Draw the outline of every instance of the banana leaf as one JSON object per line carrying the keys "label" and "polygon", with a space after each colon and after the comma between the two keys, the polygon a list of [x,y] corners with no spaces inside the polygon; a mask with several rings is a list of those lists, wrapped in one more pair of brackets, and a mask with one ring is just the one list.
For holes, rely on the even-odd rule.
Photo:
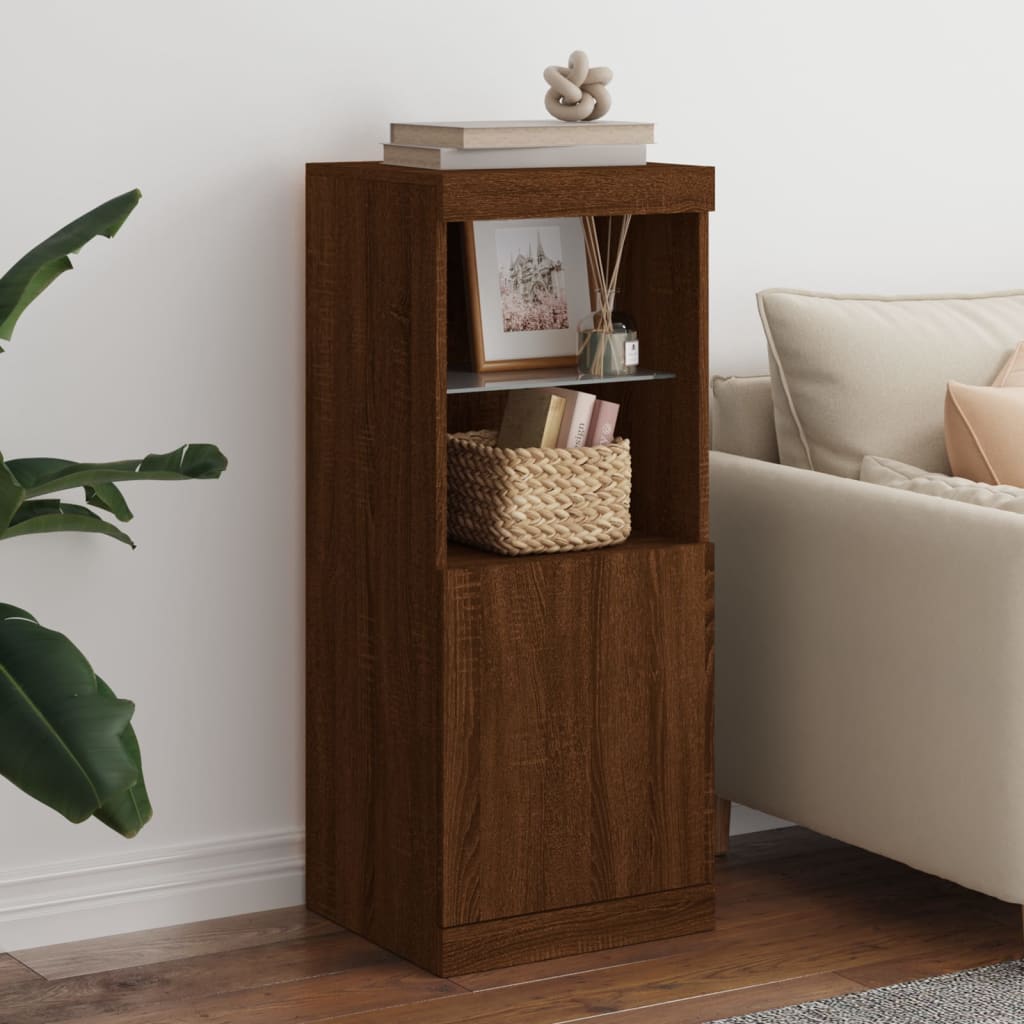
{"label": "banana leaf", "polygon": [[114,483],[106,483],[93,486],[88,486],[84,488],[86,503],[114,514],[117,519],[122,522],[132,521],[133,514],[119,489]]}
{"label": "banana leaf", "polygon": [[24,489],[4,462],[0,454],[0,535],[22,503],[25,496]]}
{"label": "banana leaf", "polygon": [[128,535],[87,508],[55,499],[25,500],[11,518],[8,526],[0,532],[0,540],[22,536],[61,532],[73,532],[96,533],[111,537],[134,548],[135,544]]}
{"label": "banana leaf", "polygon": [[141,782],[140,766],[124,739],[135,705],[114,696],[105,685],[102,689],[88,661],[66,636],[42,626],[27,612],[9,605],[0,605],[0,773],[20,789],[76,823],[111,805]]}
{"label": "banana leaf", "polygon": [[0,340],[10,340],[16,323],[27,306],[61,274],[73,267],[68,255],[78,252],[88,241],[100,234],[112,239],[142,197],[140,191],[132,190],[101,205],[65,226],[30,251],[0,278]]}
{"label": "banana leaf", "polygon": [[[138,780],[129,789],[109,799],[94,812],[94,817],[115,831],[128,838],[134,837],[152,817],[153,811],[143,777],[140,747],[133,727],[129,722],[121,736],[121,741],[138,773]],[[117,699],[103,679],[96,675],[97,686],[101,695]]]}
{"label": "banana leaf", "polygon": [[[187,444],[169,453],[148,455],[141,460],[129,460],[101,463],[77,463],[66,460],[49,458],[33,458],[13,459],[6,462],[7,468],[24,491],[28,499],[81,486],[96,489],[105,484],[133,480],[161,480],[214,479],[220,476],[227,465],[227,460],[216,446],[207,444]],[[109,501],[109,495],[105,493],[104,498]]]}

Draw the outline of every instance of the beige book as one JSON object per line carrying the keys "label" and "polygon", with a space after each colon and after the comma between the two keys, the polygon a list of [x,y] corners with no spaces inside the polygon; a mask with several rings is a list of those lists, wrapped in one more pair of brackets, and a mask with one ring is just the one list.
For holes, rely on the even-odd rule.
{"label": "beige book", "polygon": [[626,166],[644,166],[647,161],[646,145],[598,145],[519,147],[495,149],[462,149],[441,147],[393,145],[385,143],[383,147],[383,164],[438,170],[461,170],[561,167]]}
{"label": "beige book", "polygon": [[562,122],[553,119],[545,121],[445,122],[431,123],[391,123],[390,143],[394,145],[425,146],[464,149],[491,149],[527,147],[594,145],[646,145],[654,142],[654,123],[621,122],[604,120],[593,122]]}
{"label": "beige book", "polygon": [[566,401],[556,446],[560,448],[574,448],[584,446],[587,440],[591,418],[596,400],[595,394],[564,388],[551,388],[548,393],[562,396]]}
{"label": "beige book", "polygon": [[556,446],[566,403],[564,397],[543,392],[527,390],[518,390],[510,392],[496,443],[498,447],[515,448],[552,448]]}

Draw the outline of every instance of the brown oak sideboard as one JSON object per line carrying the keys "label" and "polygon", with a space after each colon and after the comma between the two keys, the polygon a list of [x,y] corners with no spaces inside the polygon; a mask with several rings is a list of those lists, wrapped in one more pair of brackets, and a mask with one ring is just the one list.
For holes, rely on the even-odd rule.
{"label": "brown oak sideboard", "polygon": [[[713,168],[656,164],[634,167],[443,172],[343,162],[307,167],[307,900],[311,909],[443,976],[683,934],[713,925],[712,649],[714,560],[708,539],[707,450],[708,216],[714,205]],[[621,404],[619,432],[632,439],[632,536],[622,545],[591,551],[510,558],[456,545],[446,532],[446,431],[497,426],[506,392],[449,388],[449,374],[469,359],[461,224],[486,219],[616,216],[633,213],[622,278],[622,303],[638,323],[642,362],[671,376],[641,383],[622,378],[586,388]]]}

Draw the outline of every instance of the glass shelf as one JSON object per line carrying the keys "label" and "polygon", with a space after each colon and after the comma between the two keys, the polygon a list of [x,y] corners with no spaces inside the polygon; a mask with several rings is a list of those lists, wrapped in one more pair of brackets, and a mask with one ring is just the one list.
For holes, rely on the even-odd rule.
{"label": "glass shelf", "polygon": [[621,376],[603,377],[582,374],[570,368],[552,369],[546,372],[533,370],[482,373],[460,370],[449,370],[447,374],[447,394],[479,393],[531,388],[568,387],[614,383],[628,383],[672,379],[676,374],[638,367],[635,373]]}

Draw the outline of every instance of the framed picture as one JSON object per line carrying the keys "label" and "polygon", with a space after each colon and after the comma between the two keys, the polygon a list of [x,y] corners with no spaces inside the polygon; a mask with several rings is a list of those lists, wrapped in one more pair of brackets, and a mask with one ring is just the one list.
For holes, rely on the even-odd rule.
{"label": "framed picture", "polygon": [[470,330],[476,372],[575,366],[577,361],[577,324],[590,310],[589,281],[582,222],[577,218],[466,222],[465,247]]}

